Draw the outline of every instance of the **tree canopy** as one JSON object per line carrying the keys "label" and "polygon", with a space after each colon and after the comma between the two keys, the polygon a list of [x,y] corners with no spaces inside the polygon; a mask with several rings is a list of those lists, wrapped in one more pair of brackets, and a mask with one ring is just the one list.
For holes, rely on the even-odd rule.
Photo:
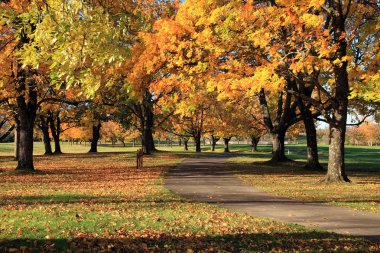
{"label": "tree canopy", "polygon": [[[13,1],[0,1],[0,105],[4,115],[1,119],[18,132],[18,169],[33,170],[33,129],[36,124],[45,130],[45,139],[50,139],[46,124],[49,115],[60,122],[49,121],[51,131],[59,135],[62,129],[60,123],[79,129],[87,124],[93,128],[92,140],[95,146],[102,132],[114,140],[128,138],[127,133],[133,133],[132,127],[139,131],[145,153],[156,150],[153,137],[156,131],[166,131],[181,137],[194,138],[199,153],[201,136],[212,136],[213,142],[218,138],[228,139],[234,136],[251,137],[253,143],[266,132],[271,138],[273,146],[273,162],[287,161],[284,145],[286,131],[304,128],[308,137],[308,153],[315,158],[308,165],[321,168],[318,159],[315,126],[315,121],[320,120],[330,125],[330,147],[326,181],[350,181],[345,173],[344,150],[347,116],[351,111],[360,114],[375,114],[378,108],[380,75],[379,65],[380,7],[377,1],[308,0],[304,1],[277,0],[237,1],[211,0],[163,1],[135,1],[33,0]],[[64,114],[54,116],[52,112],[65,110]]]}

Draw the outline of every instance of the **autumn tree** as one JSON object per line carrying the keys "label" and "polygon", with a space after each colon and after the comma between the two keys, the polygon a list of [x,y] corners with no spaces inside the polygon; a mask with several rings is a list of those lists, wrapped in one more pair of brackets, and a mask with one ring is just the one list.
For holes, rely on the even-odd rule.
{"label": "autumn tree", "polygon": [[125,146],[125,140],[129,138],[130,138],[132,133],[123,127],[120,123],[113,121],[109,121],[102,124],[101,133],[102,138],[106,140],[110,140],[112,144],[113,145],[114,145],[119,141],[123,143],[123,146]]}
{"label": "autumn tree", "polygon": [[177,128],[182,135],[185,139],[185,150],[187,147],[187,136],[191,136],[194,140],[196,152],[201,152],[201,138],[206,131],[205,124],[206,118],[210,116],[210,110],[211,104],[213,100],[212,95],[208,94],[208,92],[202,89],[203,85],[201,80],[194,80],[194,82],[188,82],[186,86],[182,86],[181,92],[181,96],[176,104],[176,108],[175,115],[177,115],[178,121],[175,123],[179,125]]}
{"label": "autumn tree", "polygon": [[[373,81],[376,77],[377,70],[375,66],[378,58],[377,36],[375,27],[378,22],[379,7],[374,2],[350,1],[306,1],[298,2],[284,0],[280,1],[264,1],[260,2],[250,1],[209,2],[205,1],[196,2],[186,1],[183,11],[188,13],[184,22],[188,25],[195,20],[193,24],[198,35],[197,42],[202,42],[202,50],[210,50],[214,65],[220,70],[217,75],[225,77],[216,82],[224,94],[232,90],[245,91],[247,95],[259,94],[264,114],[264,121],[274,140],[274,153],[273,160],[286,160],[283,150],[283,137],[290,123],[302,121],[302,114],[306,111],[298,108],[300,98],[315,117],[321,114],[330,125],[331,141],[328,170],[325,181],[349,181],[345,173],[344,162],[344,133],[346,128],[348,101],[350,92],[349,75],[351,68],[357,70],[372,70],[361,78],[354,78],[350,88],[357,88],[356,95],[362,91],[373,99],[377,99]],[[269,105],[268,98],[276,100],[272,104],[277,108],[272,117],[267,105]],[[360,50],[350,50],[348,45],[357,45]],[[365,59],[365,64],[358,64],[355,58]],[[209,64],[210,70],[213,65]]]}
{"label": "autumn tree", "polygon": [[1,75],[2,101],[8,104],[13,109],[16,116],[17,144],[17,158],[18,162],[17,169],[24,170],[34,170],[33,161],[33,131],[36,114],[38,107],[38,93],[42,87],[46,86],[46,82],[42,77],[39,71],[29,65],[21,66],[19,54],[25,46],[32,44],[34,39],[32,35],[36,31],[36,26],[40,23],[41,7],[42,3],[37,1],[32,2],[28,1],[11,1],[0,3],[0,28],[2,35],[1,37],[0,64],[2,68]]}
{"label": "autumn tree", "polygon": [[[75,142],[82,141],[87,141],[91,139],[91,133],[86,126],[76,126],[78,127],[67,128],[67,130],[62,134],[62,138],[65,140],[68,140],[72,142],[77,141]],[[66,127],[66,125],[64,122],[63,127]]]}
{"label": "autumn tree", "polygon": [[[33,129],[38,106],[47,101],[42,98],[46,87],[53,86],[68,88],[74,85],[80,87],[83,93],[90,97],[101,87],[112,84],[114,80],[108,76],[110,67],[124,61],[129,56],[129,46],[133,43],[130,39],[136,36],[129,32],[131,23],[127,17],[133,12],[112,12],[113,8],[106,8],[107,1],[92,2],[76,1],[25,1],[8,1],[1,3],[1,31],[4,36],[1,37],[1,52],[2,68],[1,86],[7,91],[2,94],[2,101],[14,106],[17,117],[16,126],[19,146],[18,169],[33,170]],[[126,7],[119,2],[119,6]]]}
{"label": "autumn tree", "polygon": [[371,146],[377,144],[379,144],[380,140],[380,133],[379,135],[380,126],[377,124],[373,122],[368,122],[368,121],[363,124],[359,126],[353,126],[348,128],[347,131],[347,140],[349,144],[354,145],[366,145]]}

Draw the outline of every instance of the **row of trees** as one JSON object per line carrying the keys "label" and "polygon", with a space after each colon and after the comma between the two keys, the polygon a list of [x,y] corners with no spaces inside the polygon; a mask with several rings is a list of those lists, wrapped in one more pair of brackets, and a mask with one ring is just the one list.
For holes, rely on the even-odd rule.
{"label": "row of trees", "polygon": [[379,25],[380,7],[376,1],[311,0],[294,2],[289,0],[247,1],[230,1],[188,0],[183,3],[175,1],[140,1],[24,0],[18,1],[2,0],[0,15],[0,59],[1,77],[0,104],[14,124],[17,131],[18,169],[33,170],[33,131],[37,118],[42,131],[49,121],[51,135],[60,135],[57,120],[63,118],[51,114],[67,114],[67,124],[82,124],[85,118],[92,126],[92,144],[97,144],[102,122],[112,119],[127,128],[131,126],[139,131],[145,154],[155,150],[153,135],[158,128],[176,135],[185,141],[192,137],[196,144],[196,150],[200,152],[201,136],[210,134],[214,143],[222,137],[227,147],[232,136],[251,136],[254,143],[265,132],[271,136],[273,147],[272,163],[287,161],[285,154],[285,133],[304,126],[307,136],[308,168],[323,169],[318,160],[316,120],[325,121],[329,126],[330,149],[326,181],[349,182],[345,172],[344,147],[348,112],[364,115],[375,114],[379,100]]}
{"label": "row of trees", "polygon": [[[176,114],[181,119],[196,119],[192,132],[194,139],[198,139],[205,123],[205,115],[216,116],[212,110],[214,103],[220,104],[222,114],[232,109],[239,116],[242,112],[239,107],[246,109],[248,105],[260,110],[252,116],[248,113],[242,114],[247,118],[256,119],[261,118],[267,132],[272,136],[273,150],[273,162],[287,161],[284,145],[284,137],[289,128],[301,122],[305,125],[308,145],[308,167],[322,170],[318,160],[315,124],[314,120],[322,120],[329,125],[330,150],[326,181],[349,181],[345,173],[344,148],[348,111],[362,115],[369,115],[377,111],[378,101],[379,55],[378,30],[380,9],[376,1],[307,1],[297,2],[284,0],[279,1],[186,1],[179,9],[174,18],[159,19],[155,24],[155,32],[146,34],[145,42],[147,49],[145,59],[153,59],[147,67],[149,73],[161,73],[161,78],[152,85],[154,91],[167,94],[176,101]],[[221,120],[228,125],[236,126],[236,119],[229,113],[229,117],[221,116]],[[177,88],[175,94],[169,94]]]}
{"label": "row of trees", "polygon": [[380,125],[378,124],[368,123],[362,125],[358,127],[352,127],[348,128],[347,133],[347,143],[351,145],[365,145],[369,146],[380,145]]}

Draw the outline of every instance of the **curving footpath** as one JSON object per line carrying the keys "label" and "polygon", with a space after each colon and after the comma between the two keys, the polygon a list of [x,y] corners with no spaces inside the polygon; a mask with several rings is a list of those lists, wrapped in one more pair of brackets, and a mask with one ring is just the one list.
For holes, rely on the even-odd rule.
{"label": "curving footpath", "polygon": [[300,224],[309,227],[314,227],[332,232],[363,237],[380,243],[380,215],[339,207],[330,206],[317,203],[304,202],[285,198],[276,197],[247,185],[231,173],[227,168],[226,158],[220,157],[201,157],[188,159],[175,168],[170,170],[164,180],[166,188],[181,196],[196,201],[208,203],[213,203],[232,210],[246,213],[256,216],[265,217],[284,222]]}

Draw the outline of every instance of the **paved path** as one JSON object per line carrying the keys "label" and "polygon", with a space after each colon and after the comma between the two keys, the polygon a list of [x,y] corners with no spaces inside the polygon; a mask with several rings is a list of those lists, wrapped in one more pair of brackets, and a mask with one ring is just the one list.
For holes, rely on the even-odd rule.
{"label": "paved path", "polygon": [[247,185],[228,171],[225,158],[211,157],[201,157],[188,159],[177,167],[169,171],[165,179],[166,187],[181,196],[192,200],[209,203],[214,203],[235,211],[245,212],[254,216],[267,217],[276,220],[285,222],[294,223],[310,227],[317,227],[327,231],[365,237],[372,240],[380,242],[380,215],[357,211],[346,208],[340,207],[329,206],[317,203],[305,203],[301,201],[275,197]]}

